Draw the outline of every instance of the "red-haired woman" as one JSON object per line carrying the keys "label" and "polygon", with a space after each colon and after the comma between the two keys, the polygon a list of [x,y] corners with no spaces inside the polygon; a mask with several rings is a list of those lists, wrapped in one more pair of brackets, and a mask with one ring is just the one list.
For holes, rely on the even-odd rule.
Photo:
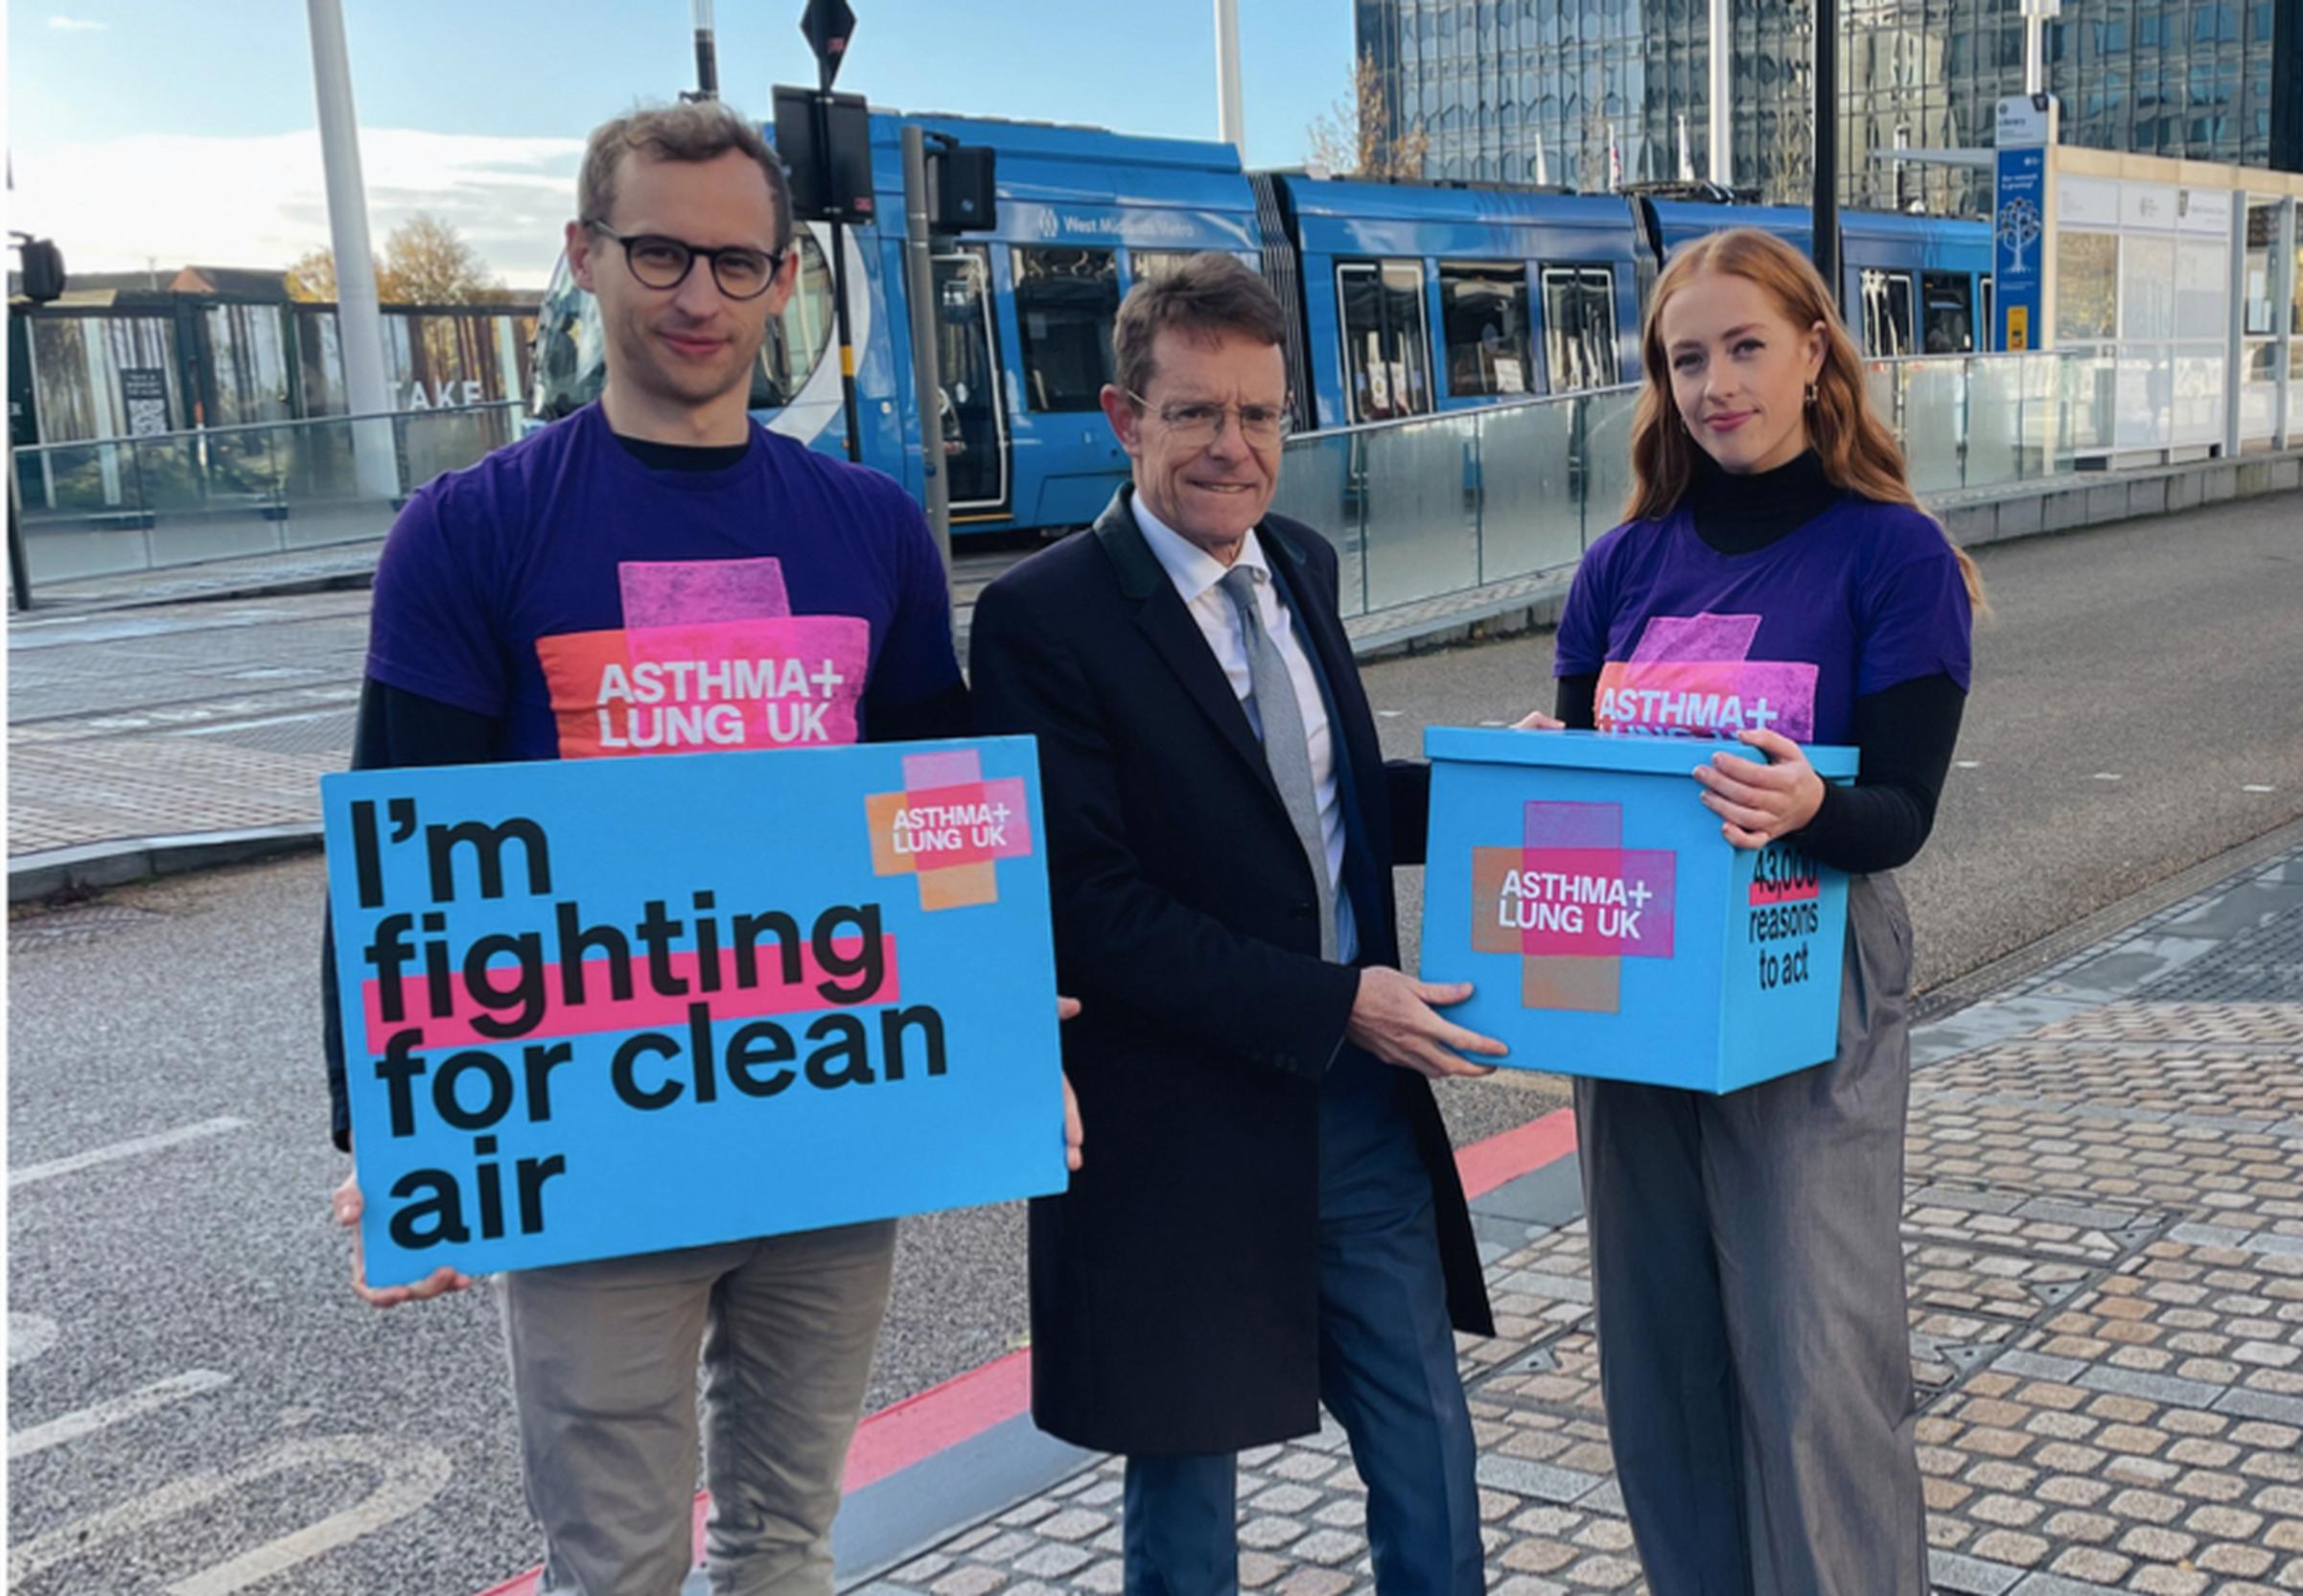
{"label": "red-haired woman", "polygon": [[[1819,275],[1792,247],[1762,232],[1734,229],[1684,245],[1660,277],[1646,318],[1629,519],[1590,548],[1557,635],[1558,715],[1523,723],[1740,740],[1768,763],[1714,752],[1693,774],[1728,842],[1754,849],[1781,837],[1852,877],[1837,1055],[1828,1063],[1722,1097],[1587,1078],[1575,1092],[1605,1395],[1619,1484],[1654,1596],[1923,1596],[1929,1586],[1899,1227],[1908,1074],[1909,919],[1889,871],[1913,858],[1929,833],[1969,686],[1971,614],[1982,595],[1972,564],[1915,502],[1896,442],[1867,405],[1861,364]],[[1801,753],[1809,742],[1858,745],[1862,767],[1853,788],[1827,786]]]}

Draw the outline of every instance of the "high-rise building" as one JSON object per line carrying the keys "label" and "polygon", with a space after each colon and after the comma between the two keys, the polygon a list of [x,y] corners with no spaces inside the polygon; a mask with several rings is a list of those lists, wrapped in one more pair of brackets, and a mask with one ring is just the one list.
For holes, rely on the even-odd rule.
{"label": "high-rise building", "polygon": [[[1359,48],[1377,64],[1394,134],[1420,125],[1428,134],[1430,177],[1557,184],[1593,192],[1630,181],[1710,176],[1710,38],[1708,0],[1355,0]],[[2048,86],[2061,99],[2066,144],[2303,171],[2303,0],[2067,0],[2045,33]],[[2019,0],[1840,0],[1841,199],[1849,205],[1977,215],[1989,205],[1989,173],[1922,157],[1990,145],[1996,101],[2023,90],[2025,28]],[[1733,0],[1732,181],[1772,202],[1804,201],[1812,187],[1812,0]]]}

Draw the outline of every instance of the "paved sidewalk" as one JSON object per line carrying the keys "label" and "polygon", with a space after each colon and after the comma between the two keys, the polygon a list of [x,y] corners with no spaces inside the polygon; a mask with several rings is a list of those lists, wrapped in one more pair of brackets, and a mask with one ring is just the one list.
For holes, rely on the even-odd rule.
{"label": "paved sidewalk", "polygon": [[[2093,1596],[2106,1591],[2248,1596],[2303,1589],[2303,886],[2301,844],[1919,1032],[1904,1233],[1936,1585],[1964,1596]],[[1501,1333],[1461,1347],[1481,1449],[1481,1500],[1493,1596],[1644,1590],[1615,1485],[1597,1385],[1583,1228],[1570,1157],[1477,1205]],[[864,1596],[1112,1596],[1121,1589],[1117,1464],[1105,1461],[878,1577]],[[1357,1596],[1370,1590],[1361,1486],[1335,1430],[1243,1458],[1241,1584],[1278,1596]]]}

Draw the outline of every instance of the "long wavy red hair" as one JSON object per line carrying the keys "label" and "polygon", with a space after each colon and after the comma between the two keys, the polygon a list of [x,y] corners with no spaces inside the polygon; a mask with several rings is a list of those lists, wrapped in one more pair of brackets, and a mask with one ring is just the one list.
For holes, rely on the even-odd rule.
{"label": "long wavy red hair", "polygon": [[[1661,520],[1676,507],[1694,480],[1700,447],[1684,425],[1673,394],[1662,326],[1664,310],[1675,294],[1708,272],[1731,273],[1758,285],[1795,330],[1823,325],[1826,348],[1812,405],[1804,411],[1807,433],[1830,483],[1874,501],[1906,505],[1925,513],[1911,489],[1899,445],[1870,405],[1861,360],[1823,280],[1809,260],[1780,239],[1754,228],[1734,228],[1688,242],[1673,254],[1651,292],[1642,333],[1643,382],[1634,420],[1632,442],[1633,487],[1624,512],[1625,520]],[[1985,608],[1983,585],[1973,559],[1953,544],[1972,603],[1979,613]]]}

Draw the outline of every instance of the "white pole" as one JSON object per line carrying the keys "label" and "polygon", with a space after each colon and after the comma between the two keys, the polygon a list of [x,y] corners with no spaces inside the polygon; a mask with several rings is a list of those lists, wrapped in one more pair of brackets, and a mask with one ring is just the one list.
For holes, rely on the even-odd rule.
{"label": "white pole", "polygon": [[1218,90],[1219,138],[1233,146],[1245,163],[1244,103],[1241,81],[1237,0],[1214,0]]}
{"label": "white pole", "polygon": [[[346,379],[348,411],[354,415],[381,414],[392,408],[384,379],[383,328],[368,226],[340,0],[308,0],[317,109],[337,283],[339,342]],[[362,497],[392,499],[399,496],[399,478],[389,422],[353,428],[357,477]]]}
{"label": "white pole", "polygon": [[1733,52],[1732,0],[1709,0],[1710,62],[1708,110],[1709,133],[1709,174],[1711,181],[1723,187],[1733,187],[1733,168],[1732,138],[1732,75]]}
{"label": "white pole", "polygon": [[2060,0],[2022,0],[2021,10],[2024,20],[2024,56],[2025,94],[2035,96],[2046,90],[2045,27],[2048,20],[2060,15]]}

